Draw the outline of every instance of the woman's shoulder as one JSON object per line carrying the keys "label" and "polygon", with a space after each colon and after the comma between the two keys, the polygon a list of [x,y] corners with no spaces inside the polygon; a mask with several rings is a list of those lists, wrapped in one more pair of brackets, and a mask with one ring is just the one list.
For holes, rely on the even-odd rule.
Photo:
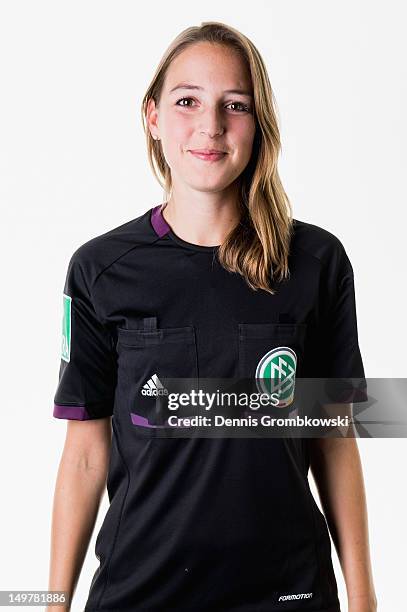
{"label": "woman's shoulder", "polygon": [[91,238],[78,246],[72,254],[70,260],[70,266],[77,265],[89,276],[94,277],[100,273],[127,253],[140,246],[152,243],[157,238],[152,230],[150,220],[151,208],[140,215],[105,232]]}
{"label": "woman's shoulder", "polygon": [[341,262],[345,261],[349,262],[346,251],[341,239],[334,233],[324,227],[293,218],[293,231],[291,245],[291,254],[305,255],[318,261],[323,266],[333,266],[337,268]]}

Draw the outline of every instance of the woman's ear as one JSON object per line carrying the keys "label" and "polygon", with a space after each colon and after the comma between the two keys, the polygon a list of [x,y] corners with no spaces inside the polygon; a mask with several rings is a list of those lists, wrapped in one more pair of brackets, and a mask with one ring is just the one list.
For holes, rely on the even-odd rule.
{"label": "woman's ear", "polygon": [[147,104],[147,110],[146,115],[148,127],[150,131],[151,135],[154,140],[160,140],[158,129],[158,110],[156,106],[154,98],[150,98]]}

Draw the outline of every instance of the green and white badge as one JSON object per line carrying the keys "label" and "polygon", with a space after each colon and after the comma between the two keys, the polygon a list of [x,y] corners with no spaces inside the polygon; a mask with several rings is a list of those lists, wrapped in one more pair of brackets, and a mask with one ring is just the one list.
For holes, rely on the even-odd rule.
{"label": "green and white badge", "polygon": [[61,357],[64,361],[68,362],[70,361],[71,339],[71,305],[72,299],[68,294],[63,293],[63,309],[62,332],[62,342]]}
{"label": "green and white badge", "polygon": [[273,349],[266,353],[260,360],[256,369],[256,385],[260,393],[272,394],[277,393],[279,397],[278,407],[285,407],[292,403],[294,399],[295,379],[297,360],[297,355],[290,347],[282,346]]}

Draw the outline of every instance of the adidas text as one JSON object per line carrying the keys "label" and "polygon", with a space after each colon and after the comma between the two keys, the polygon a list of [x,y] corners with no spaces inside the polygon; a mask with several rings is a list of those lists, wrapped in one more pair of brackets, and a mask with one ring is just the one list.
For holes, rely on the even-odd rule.
{"label": "adidas text", "polygon": [[157,396],[168,395],[168,390],[164,388],[162,389],[145,389],[143,388],[141,392],[143,394],[141,395],[152,396]]}

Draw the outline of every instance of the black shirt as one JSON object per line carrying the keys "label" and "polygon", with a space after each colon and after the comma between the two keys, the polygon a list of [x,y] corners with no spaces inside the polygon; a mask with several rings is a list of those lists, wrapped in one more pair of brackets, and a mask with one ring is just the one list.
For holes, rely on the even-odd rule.
{"label": "black shirt", "polygon": [[[148,414],[149,398],[141,389],[158,386],[160,377],[223,377],[254,376],[257,363],[276,342],[273,332],[277,324],[286,330],[284,344],[296,341],[297,375],[313,377],[365,377],[358,342],[352,266],[338,237],[317,226],[295,220],[289,258],[290,278],[275,285],[276,294],[252,290],[241,275],[226,271],[216,260],[217,247],[193,245],[177,237],[165,221],[159,204],[140,216],[80,246],[70,259],[64,289],[63,352],[53,415],[58,418],[84,420],[112,416],[113,437],[107,485],[110,505],[94,547],[100,565],[94,574],[85,610],[89,612],[154,610],[252,612],[301,611],[336,612],[340,610],[326,522],[313,497],[308,483],[309,457],[307,439],[159,438]],[[140,341],[140,330],[150,330],[152,341]]]}

